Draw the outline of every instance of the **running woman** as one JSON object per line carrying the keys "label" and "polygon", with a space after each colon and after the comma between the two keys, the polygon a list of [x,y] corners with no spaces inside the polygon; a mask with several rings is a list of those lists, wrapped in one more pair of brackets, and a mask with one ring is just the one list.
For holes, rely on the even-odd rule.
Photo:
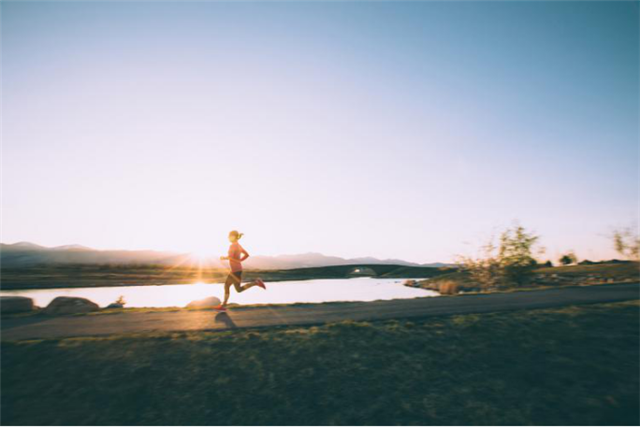
{"label": "running woman", "polygon": [[262,279],[258,278],[251,282],[241,286],[243,268],[241,263],[246,260],[249,256],[248,252],[237,242],[244,234],[234,230],[229,233],[229,240],[231,244],[228,252],[228,256],[221,256],[219,260],[228,260],[231,270],[225,282],[225,292],[224,303],[214,308],[219,311],[226,311],[226,307],[230,294],[230,287],[233,285],[236,291],[239,293],[243,292],[252,287],[257,286],[266,290],[266,287]]}

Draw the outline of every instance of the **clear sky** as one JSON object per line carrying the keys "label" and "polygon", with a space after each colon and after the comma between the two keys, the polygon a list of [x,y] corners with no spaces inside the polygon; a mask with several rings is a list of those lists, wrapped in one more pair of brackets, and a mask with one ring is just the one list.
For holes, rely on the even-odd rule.
{"label": "clear sky", "polygon": [[456,254],[467,254],[490,234],[517,221],[540,234],[550,258],[569,248],[590,259],[615,257],[607,235],[613,227],[632,225],[638,216],[639,17],[638,2],[132,2],[3,2],[2,7],[2,191],[2,242],[30,241],[49,246],[75,243],[92,247],[224,252],[231,228],[245,232],[244,245],[254,254],[318,252],[345,257],[372,256],[423,262],[451,260]]}

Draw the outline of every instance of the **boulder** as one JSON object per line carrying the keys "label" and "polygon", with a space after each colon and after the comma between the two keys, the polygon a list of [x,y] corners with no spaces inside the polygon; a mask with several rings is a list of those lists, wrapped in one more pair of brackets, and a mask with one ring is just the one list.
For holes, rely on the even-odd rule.
{"label": "boulder", "polygon": [[18,296],[2,296],[0,299],[0,309],[3,314],[16,313],[32,311],[34,308],[34,304],[32,299],[30,298]]}
{"label": "boulder", "polygon": [[100,309],[98,305],[87,299],[78,297],[56,297],[44,310],[45,314],[53,315],[64,314],[72,314],[85,313],[99,310]]}
{"label": "boulder", "polygon": [[404,286],[413,287],[419,287],[419,285],[417,281],[416,280],[409,279],[404,282]]}
{"label": "boulder", "polygon": [[203,299],[190,302],[186,307],[187,308],[211,308],[220,305],[221,303],[220,299],[216,297],[209,297]]}
{"label": "boulder", "polygon": [[122,308],[125,306],[122,304],[116,303],[112,303],[110,304],[105,308]]}

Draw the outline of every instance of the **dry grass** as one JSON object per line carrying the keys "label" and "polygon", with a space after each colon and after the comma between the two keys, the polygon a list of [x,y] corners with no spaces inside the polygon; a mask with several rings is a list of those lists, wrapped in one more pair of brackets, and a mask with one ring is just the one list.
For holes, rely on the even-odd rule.
{"label": "dry grass", "polygon": [[467,425],[635,425],[639,424],[640,333],[638,301],[515,312],[430,318],[416,321],[344,322],[322,326],[216,332],[175,332],[89,338],[28,341],[2,344],[2,424],[7,425]]}

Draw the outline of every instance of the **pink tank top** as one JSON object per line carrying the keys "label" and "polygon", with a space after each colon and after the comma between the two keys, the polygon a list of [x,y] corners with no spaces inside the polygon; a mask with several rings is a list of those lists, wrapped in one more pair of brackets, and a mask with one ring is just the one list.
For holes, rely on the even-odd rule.
{"label": "pink tank top", "polygon": [[239,260],[243,251],[243,249],[238,242],[231,244],[228,253],[230,267],[232,272],[242,271],[242,264]]}

